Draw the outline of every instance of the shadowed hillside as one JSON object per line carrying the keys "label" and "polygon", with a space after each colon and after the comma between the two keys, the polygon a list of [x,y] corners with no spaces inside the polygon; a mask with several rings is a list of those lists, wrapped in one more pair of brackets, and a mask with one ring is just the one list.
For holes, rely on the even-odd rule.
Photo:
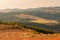
{"label": "shadowed hillside", "polygon": [[15,29],[25,29],[25,28],[37,31],[38,33],[42,33],[46,34],[50,33],[53,34],[55,32],[41,28],[38,27],[25,25],[20,23],[12,22],[0,22],[0,30],[4,30]]}

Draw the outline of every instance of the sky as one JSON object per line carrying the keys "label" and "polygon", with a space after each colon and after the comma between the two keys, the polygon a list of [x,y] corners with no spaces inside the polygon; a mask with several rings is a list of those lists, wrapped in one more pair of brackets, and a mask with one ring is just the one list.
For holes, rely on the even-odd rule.
{"label": "sky", "polygon": [[16,8],[23,9],[32,8],[43,7],[56,6],[60,6],[60,0],[0,0],[0,9],[4,9],[11,8]]}

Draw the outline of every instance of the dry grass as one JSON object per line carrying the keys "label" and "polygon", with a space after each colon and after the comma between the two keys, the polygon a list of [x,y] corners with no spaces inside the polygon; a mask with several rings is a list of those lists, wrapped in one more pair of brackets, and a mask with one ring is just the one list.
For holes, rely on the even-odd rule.
{"label": "dry grass", "polygon": [[[22,28],[24,29],[14,29],[4,30],[0,30],[0,40],[60,40],[60,34],[44,34],[40,33],[39,35],[36,31],[30,29],[26,29]],[[2,27],[7,26],[8,28],[8,25],[5,25]],[[0,26],[2,26],[1,24]],[[10,24],[10,26],[11,26],[11,25]]]}
{"label": "dry grass", "polygon": [[60,40],[60,34],[41,34],[43,33],[39,34],[34,34],[34,32],[32,31],[18,30],[19,29],[15,30],[17,29],[14,30],[13,29],[9,30],[6,30],[2,31],[4,30],[0,31],[0,40]]}

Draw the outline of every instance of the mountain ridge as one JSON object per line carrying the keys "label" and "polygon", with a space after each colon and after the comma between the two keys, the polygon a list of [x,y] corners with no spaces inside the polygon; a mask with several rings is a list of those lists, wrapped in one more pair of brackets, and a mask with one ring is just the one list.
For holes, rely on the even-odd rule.
{"label": "mountain ridge", "polygon": [[2,13],[6,12],[4,13],[11,12],[32,12],[32,11],[36,12],[37,10],[37,12],[45,10],[47,11],[50,10],[55,10],[54,13],[57,9],[59,13],[60,9],[60,7],[37,7],[39,8],[34,8],[22,9],[15,8],[11,9],[8,9],[0,10],[0,12],[4,12]]}

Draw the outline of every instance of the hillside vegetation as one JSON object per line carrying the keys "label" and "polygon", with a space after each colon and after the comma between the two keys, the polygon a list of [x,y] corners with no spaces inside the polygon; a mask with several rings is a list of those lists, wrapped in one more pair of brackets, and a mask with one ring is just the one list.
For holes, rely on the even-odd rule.
{"label": "hillside vegetation", "polygon": [[60,7],[40,7],[42,8],[38,7],[40,8],[36,8],[22,9],[10,9],[0,10],[0,40],[60,40]]}
{"label": "hillside vegetation", "polygon": [[47,33],[52,34],[55,32],[41,28],[33,26],[29,27],[31,26],[26,26],[22,24],[15,22],[0,22],[0,30],[5,30],[9,29],[7,30],[12,29],[22,29],[26,28],[29,29],[34,30],[39,33],[49,34]]}
{"label": "hillside vegetation", "polygon": [[0,40],[59,40],[60,38],[60,34],[50,31],[46,30],[42,28],[40,28],[33,26],[26,26],[22,24],[15,22],[2,22],[1,20],[0,25]]}

